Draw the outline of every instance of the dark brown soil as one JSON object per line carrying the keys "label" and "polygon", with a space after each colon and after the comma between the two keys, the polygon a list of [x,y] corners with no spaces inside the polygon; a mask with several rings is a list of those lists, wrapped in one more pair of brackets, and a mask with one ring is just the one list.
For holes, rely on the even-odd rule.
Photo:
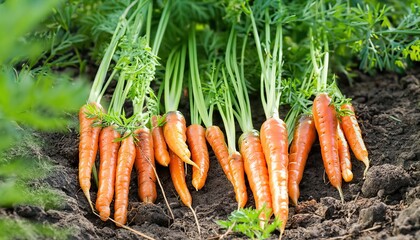
{"label": "dark brown soil", "polygon": [[[306,167],[301,185],[300,203],[298,207],[290,207],[290,213],[283,239],[420,239],[420,74],[410,74],[406,76],[398,76],[394,74],[383,74],[373,79],[362,74],[352,87],[342,85],[342,90],[347,96],[352,98],[370,156],[371,166],[365,180],[363,176],[364,165],[353,157],[353,166],[354,178],[352,182],[343,184],[345,204],[340,203],[338,192],[330,185],[324,182],[324,172],[318,142],[314,145]],[[78,185],[77,176],[78,154],[78,135],[76,129],[71,129],[66,133],[57,133],[43,134],[45,144],[41,153],[51,159],[55,166],[54,174],[44,180],[64,196],[63,207],[57,210],[26,206],[14,207],[13,215],[62,227],[69,227],[73,229],[71,239],[140,239],[127,230],[116,228],[112,222],[103,222],[91,212],[88,204]],[[155,206],[140,203],[137,196],[135,175],[132,176],[132,184],[130,189],[129,226],[157,239],[198,239],[199,237],[193,216],[188,208],[182,205],[172,185],[167,169],[159,166],[157,170],[170,205],[175,216],[174,220],[170,219],[160,190]],[[193,199],[193,207],[197,213],[201,228],[201,239],[207,239],[216,237],[224,232],[214,221],[225,219],[237,207],[233,190],[215,158],[212,154],[209,174],[205,187],[199,191],[195,191],[189,180],[189,186]],[[254,102],[256,128],[265,116],[256,109],[261,109],[258,102]],[[242,235],[232,234],[227,237],[233,239],[246,239]],[[254,206],[250,191],[248,206]],[[94,187],[91,192],[92,199],[97,198]],[[279,232],[275,232],[271,238],[277,240]],[[191,180],[190,171],[186,179]]]}

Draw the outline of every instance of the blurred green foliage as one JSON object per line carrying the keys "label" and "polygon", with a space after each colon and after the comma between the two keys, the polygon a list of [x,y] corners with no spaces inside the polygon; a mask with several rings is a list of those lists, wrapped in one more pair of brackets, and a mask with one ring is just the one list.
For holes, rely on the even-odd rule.
{"label": "blurred green foliage", "polygon": [[[0,147],[0,211],[20,205],[36,205],[46,208],[57,207],[61,199],[54,190],[44,187],[35,187],[31,184],[36,180],[46,176],[51,168],[41,159],[30,159],[29,156],[43,157],[35,152],[36,148],[27,145],[36,146],[40,143],[33,138],[33,131],[53,131],[62,130],[71,123],[70,112],[76,111],[86,100],[89,88],[85,82],[72,76],[72,72],[65,68],[72,64],[45,64],[53,62],[58,63],[73,62],[72,57],[57,61],[56,55],[68,51],[72,56],[79,40],[54,42],[49,39],[32,37],[42,29],[52,29],[50,25],[40,25],[41,22],[45,23],[47,19],[57,13],[57,8],[63,3],[58,0],[7,0],[0,2],[0,132],[1,136]],[[0,239],[38,239],[42,237],[46,238],[63,239],[68,235],[68,231],[51,226],[20,219],[16,217],[1,215],[0,220]],[[59,22],[60,27],[54,28],[55,32],[67,23]]]}

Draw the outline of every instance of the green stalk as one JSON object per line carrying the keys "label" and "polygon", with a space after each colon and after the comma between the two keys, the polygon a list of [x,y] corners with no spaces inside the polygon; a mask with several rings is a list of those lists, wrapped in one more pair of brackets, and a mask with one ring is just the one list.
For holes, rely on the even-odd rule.
{"label": "green stalk", "polygon": [[[226,68],[234,90],[232,93],[236,94],[236,99],[232,102],[235,108],[234,114],[243,132],[248,132],[253,130],[252,118],[250,106],[245,80],[243,77],[243,73],[240,72],[237,62],[236,49],[237,35],[233,26],[231,29],[227,46],[225,61],[226,61]],[[244,46],[241,48],[244,49]],[[243,54],[242,57],[243,60]]]}
{"label": "green stalk", "polygon": [[[139,0],[135,0],[125,10],[121,16],[112,37],[110,44],[107,49],[104,56],[101,61],[100,65],[94,79],[93,83],[88,100],[88,102],[95,102],[99,103],[101,99],[102,95],[101,94],[104,83],[109,67],[111,61],[117,47],[118,42],[125,32],[127,28],[127,21],[126,17],[129,11]],[[106,86],[109,84],[105,84]]]}
{"label": "green stalk", "polygon": [[[264,34],[265,38],[265,50],[266,56],[264,60],[261,52],[262,46],[258,31],[252,11],[250,8],[250,16],[252,24],[253,32],[261,67],[261,76],[260,95],[264,111],[267,119],[275,116],[278,117],[279,115],[278,109],[280,104],[281,90],[280,92],[281,82],[281,78],[282,60],[283,54],[282,50],[283,46],[282,37],[282,23],[278,21],[276,28],[273,48],[271,52],[271,43],[270,34],[271,32],[269,10],[267,7],[264,12],[265,20]],[[281,4],[279,1],[279,9],[281,9]]]}
{"label": "green stalk", "polygon": [[192,95],[190,92],[190,97],[191,117],[191,124],[200,124],[200,117],[206,127],[212,126],[212,106],[209,107],[204,98],[203,90],[199,73],[197,54],[196,34],[196,30],[194,26],[190,30],[188,41],[189,56],[190,72],[190,85],[189,89],[192,90]]}
{"label": "green stalk", "polygon": [[175,47],[171,52],[167,61],[166,70],[164,81],[164,98],[165,110],[166,112],[175,111],[178,109],[179,102],[181,97],[183,80],[185,68],[186,54],[187,47],[184,43],[182,46]]}
{"label": "green stalk", "polygon": [[153,44],[152,49],[154,54],[157,55],[159,51],[162,40],[169,20],[170,14],[170,9],[172,4],[172,0],[168,0],[164,7],[161,17]]}

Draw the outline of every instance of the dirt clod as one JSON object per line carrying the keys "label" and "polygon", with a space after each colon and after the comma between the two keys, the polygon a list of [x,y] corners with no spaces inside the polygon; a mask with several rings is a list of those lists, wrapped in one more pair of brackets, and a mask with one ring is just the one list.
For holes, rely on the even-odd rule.
{"label": "dirt clod", "polygon": [[364,196],[368,197],[372,197],[377,196],[378,192],[382,192],[381,195],[389,195],[394,193],[402,188],[406,187],[410,184],[411,180],[410,176],[403,168],[389,164],[383,164],[385,165],[371,167],[367,174],[366,178],[362,187],[362,192]]}

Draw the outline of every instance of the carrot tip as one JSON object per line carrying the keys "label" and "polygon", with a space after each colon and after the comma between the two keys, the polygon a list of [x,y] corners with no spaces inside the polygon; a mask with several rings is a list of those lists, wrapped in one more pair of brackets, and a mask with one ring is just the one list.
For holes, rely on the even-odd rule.
{"label": "carrot tip", "polygon": [[367,178],[366,177],[367,172],[369,168],[369,160],[367,157],[362,160],[362,161],[365,165],[365,169],[363,175],[363,179]]}
{"label": "carrot tip", "polygon": [[344,198],[343,192],[341,187],[339,186],[337,187],[336,187],[339,192],[339,193],[341,200],[342,204],[344,204],[345,203]]}

